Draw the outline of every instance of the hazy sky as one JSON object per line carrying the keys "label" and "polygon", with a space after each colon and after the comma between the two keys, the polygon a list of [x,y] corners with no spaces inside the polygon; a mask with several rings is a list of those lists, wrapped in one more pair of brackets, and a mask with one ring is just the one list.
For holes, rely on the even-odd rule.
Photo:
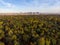
{"label": "hazy sky", "polygon": [[60,0],[0,0],[0,12],[36,12],[49,13],[60,13]]}

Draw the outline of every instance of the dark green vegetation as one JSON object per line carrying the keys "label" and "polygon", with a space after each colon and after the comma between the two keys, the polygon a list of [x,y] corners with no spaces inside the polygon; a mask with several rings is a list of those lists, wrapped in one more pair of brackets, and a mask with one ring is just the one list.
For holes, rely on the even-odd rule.
{"label": "dark green vegetation", "polygon": [[60,45],[60,16],[58,15],[53,15],[55,16],[49,15],[51,16],[45,15],[40,16],[42,15],[38,16],[40,15],[37,16],[36,14],[35,16],[31,15],[27,15],[23,16],[22,15],[18,16],[0,16],[0,45]]}

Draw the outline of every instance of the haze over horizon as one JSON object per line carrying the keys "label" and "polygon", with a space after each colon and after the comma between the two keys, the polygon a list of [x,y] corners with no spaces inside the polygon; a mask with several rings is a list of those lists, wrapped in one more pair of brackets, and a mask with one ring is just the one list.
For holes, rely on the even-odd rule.
{"label": "haze over horizon", "polygon": [[15,12],[13,13],[18,12],[35,12],[48,13],[60,13],[60,0],[0,0],[0,13],[8,13]]}

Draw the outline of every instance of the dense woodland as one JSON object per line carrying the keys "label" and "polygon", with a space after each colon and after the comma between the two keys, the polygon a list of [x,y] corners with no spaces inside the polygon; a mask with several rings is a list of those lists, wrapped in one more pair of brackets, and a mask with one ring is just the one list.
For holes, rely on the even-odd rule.
{"label": "dense woodland", "polygon": [[14,15],[16,16],[10,15],[12,16],[0,16],[0,45],[60,45],[60,16],[58,15],[34,15],[36,16],[32,15]]}

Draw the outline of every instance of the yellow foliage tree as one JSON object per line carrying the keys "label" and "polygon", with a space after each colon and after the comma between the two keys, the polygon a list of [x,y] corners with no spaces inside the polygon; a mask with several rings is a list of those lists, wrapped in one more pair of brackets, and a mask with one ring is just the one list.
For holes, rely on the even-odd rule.
{"label": "yellow foliage tree", "polygon": [[0,45],[6,45],[2,42],[0,42]]}
{"label": "yellow foliage tree", "polygon": [[45,45],[45,39],[46,38],[42,37],[38,40],[38,45]]}
{"label": "yellow foliage tree", "polygon": [[4,31],[2,30],[0,30],[0,38],[1,40],[4,36]]}

